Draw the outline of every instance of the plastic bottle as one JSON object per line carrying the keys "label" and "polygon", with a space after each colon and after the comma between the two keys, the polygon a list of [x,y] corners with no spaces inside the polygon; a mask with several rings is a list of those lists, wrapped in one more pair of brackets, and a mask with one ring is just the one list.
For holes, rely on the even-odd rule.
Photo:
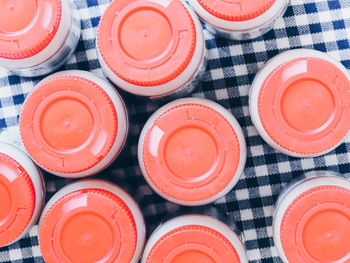
{"label": "plastic bottle", "polygon": [[20,121],[20,132],[23,143],[29,154],[37,164],[47,171],[58,176],[70,178],[80,178],[96,174],[112,163],[119,154],[125,143],[128,130],[128,118],[125,105],[121,97],[111,84],[90,72],[73,70],[74,71],[63,71],[50,76],[40,82],[26,99],[21,112]]}
{"label": "plastic bottle", "polygon": [[221,214],[216,212],[213,207],[208,213],[200,213],[178,216],[164,223],[157,228],[150,237],[147,243],[143,254],[141,263],[152,263],[157,262],[166,263],[170,262],[177,263],[189,262],[194,263],[211,262],[220,263],[233,262],[248,263],[245,249],[236,229],[232,223],[226,224],[222,219]]}
{"label": "plastic bottle", "polygon": [[45,189],[43,179],[40,171],[29,157],[22,151],[16,147],[4,142],[0,142],[0,198],[1,202],[0,209],[0,247],[6,246],[16,241],[25,236],[36,222],[40,215],[45,199]]}
{"label": "plastic bottle", "polygon": [[45,207],[39,223],[39,238],[40,248],[46,263],[63,262],[67,263],[86,262],[127,262],[134,263],[138,262],[144,246],[145,238],[145,226],[143,217],[137,204],[127,193],[117,186],[109,182],[95,179],[96,180],[85,180],[77,181],[66,186],[57,192],[48,202]]}
{"label": "plastic bottle", "polygon": [[281,194],[278,200],[273,222],[273,229],[275,245],[281,258],[285,263],[292,262],[307,262],[311,263],[326,262],[348,262],[350,258],[350,248],[349,244],[350,228],[350,181],[331,172],[325,171],[306,173],[306,177],[292,183]]}
{"label": "plastic bottle", "polygon": [[79,40],[81,31],[79,14],[73,0],[52,0],[40,1],[28,0],[24,1],[10,0],[0,2],[0,65],[15,74],[26,77],[31,77],[49,74],[57,69],[65,63],[72,55],[75,50]]}
{"label": "plastic bottle", "polygon": [[197,98],[184,98],[170,102],[155,112],[146,123],[141,133],[138,146],[138,158],[142,174],[153,190],[167,200],[183,205],[191,206],[208,204],[215,201],[229,192],[237,183],[244,169],[246,158],[246,146],[243,132],[239,124],[231,113],[220,105],[210,100]]}
{"label": "plastic bottle", "polygon": [[307,49],[298,49],[285,52],[275,57],[265,64],[256,76],[250,89],[249,107],[251,118],[260,135],[271,147],[285,154],[297,157],[313,157],[325,154],[337,147],[345,138],[349,131],[350,125],[350,92],[350,76],[343,65],[325,53]]}
{"label": "plastic bottle", "polygon": [[109,79],[120,88],[132,94],[149,97],[154,99],[158,98],[179,97],[192,92],[205,70],[205,46],[202,26],[193,10],[184,2],[179,0],[130,0],[126,1],[112,1],[102,17],[99,25],[97,37],[97,49],[99,61],[104,72]]}
{"label": "plastic bottle", "polygon": [[266,33],[272,29],[277,19],[283,16],[290,0],[243,0],[237,0],[233,1],[219,0],[214,1],[208,0],[189,0],[189,2],[199,16],[206,24],[206,28],[211,32],[230,39],[237,40],[244,40],[256,38]]}

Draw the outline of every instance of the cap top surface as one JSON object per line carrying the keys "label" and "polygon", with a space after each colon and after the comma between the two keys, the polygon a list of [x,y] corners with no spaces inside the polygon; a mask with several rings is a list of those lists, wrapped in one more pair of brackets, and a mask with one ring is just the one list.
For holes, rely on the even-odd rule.
{"label": "cap top surface", "polygon": [[4,246],[12,242],[20,236],[29,224],[34,212],[36,199],[34,186],[30,177],[23,167],[15,160],[6,154],[0,153],[0,197],[1,201],[0,212],[0,247]]}
{"label": "cap top surface", "polygon": [[22,59],[30,57],[42,51],[51,42],[55,35],[60,24],[62,12],[62,4],[61,0],[44,0],[46,1],[28,0],[24,1],[20,0],[5,0],[0,2],[0,17],[2,18],[0,22],[0,57],[7,59]]}
{"label": "cap top surface", "polygon": [[221,263],[228,262],[237,263],[241,262],[238,254],[235,248],[225,236],[213,229],[208,227],[197,225],[187,225],[175,229],[169,232],[160,239],[157,242],[152,248],[145,262],[150,263],[154,262],[173,263],[189,262],[194,263]]}
{"label": "cap top surface", "polygon": [[157,1],[126,0],[112,2],[102,17],[98,30],[98,45],[100,53],[104,61],[111,70],[120,78],[127,82],[141,86],[154,86],[164,84],[174,79],[180,75],[188,65],[193,57],[196,44],[196,31],[193,19],[188,11],[181,1],[173,0],[166,2]]}
{"label": "cap top surface", "polygon": [[240,147],[237,135],[234,129],[227,119],[218,112],[206,106],[198,104],[185,104],[169,109],[156,119],[151,128],[148,130],[143,143],[143,161],[148,176],[154,185],[162,192],[172,198],[183,201],[197,201],[207,199],[218,194],[231,182],[237,171],[240,157]]}
{"label": "cap top surface", "polygon": [[305,57],[291,60],[281,65],[271,72],[265,80],[260,90],[258,100],[258,111],[261,122],[265,130],[275,143],[292,152],[303,154],[316,154],[324,152],[341,142],[348,132],[350,125],[350,95],[347,91],[350,86],[350,82],[348,78],[338,66],[326,60],[312,57]]}
{"label": "cap top surface", "polygon": [[221,19],[231,21],[240,22],[250,20],[255,18],[261,15],[271,8],[276,1],[277,0],[262,0],[258,1],[254,0],[218,0],[214,1],[210,0],[197,0],[200,5],[208,12],[213,15]]}
{"label": "cap top surface", "polygon": [[286,256],[290,262],[308,262],[312,263],[321,262],[347,262],[350,258],[350,250],[348,243],[350,232],[350,191],[344,188],[333,186],[319,186],[311,189],[305,192],[293,201],[286,211],[283,217],[281,227],[281,236],[282,246]]}
{"label": "cap top surface", "polygon": [[133,256],[136,248],[137,237],[136,224],[133,216],[130,210],[122,199],[108,191],[97,189],[86,189],[73,192],[61,198],[48,210],[43,219],[40,230],[40,243],[42,252],[45,259],[50,262],[64,261],[65,262],[80,262],[84,263],[101,262],[129,262]]}
{"label": "cap top surface", "polygon": [[[118,126],[118,119],[115,107],[111,99],[105,91],[95,83],[85,78],[73,76],[66,76],[49,79],[40,84],[30,95],[26,100],[21,113],[20,122],[21,137],[26,148],[29,153],[39,164],[48,169],[56,172],[71,173],[83,171],[93,167],[107,155],[113,146],[117,134]],[[75,161],[80,159],[80,163]]]}

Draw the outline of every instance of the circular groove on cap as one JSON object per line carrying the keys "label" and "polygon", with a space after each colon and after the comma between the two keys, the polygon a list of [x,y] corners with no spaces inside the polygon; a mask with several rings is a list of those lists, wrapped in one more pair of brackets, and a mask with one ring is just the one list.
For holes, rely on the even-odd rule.
{"label": "circular groove on cap", "polygon": [[41,223],[39,236],[40,240],[40,247],[44,258],[46,262],[80,262],[84,263],[93,262],[104,262],[108,263],[117,262],[130,262],[134,255],[136,249],[137,237],[137,233],[136,224],[132,213],[123,200],[119,197],[109,191],[98,189],[83,189],[67,194],[52,205],[43,218]]}
{"label": "circular groove on cap", "polygon": [[227,119],[218,112],[206,106],[198,104],[184,104],[172,108],[160,115],[154,122],[151,128],[148,130],[144,140],[143,149],[143,161],[146,172],[149,178],[155,186],[159,190],[166,195],[177,200],[188,202],[205,200],[218,194],[226,188],[236,175],[240,158],[240,146],[237,135],[234,129]]}
{"label": "circular groove on cap", "polygon": [[285,255],[290,262],[308,262],[312,263],[327,262],[347,262],[350,258],[350,250],[348,244],[350,233],[350,190],[340,187],[327,185],[313,188],[305,192],[296,198],[288,207],[282,219],[280,236]]}
{"label": "circular groove on cap", "polygon": [[197,0],[200,5],[208,12],[214,16],[221,19],[225,20],[238,22],[250,20],[255,18],[261,15],[271,8],[276,1],[277,0],[258,0],[260,1],[252,0],[218,0],[214,1],[210,0]]}
{"label": "circular groove on cap", "polygon": [[20,118],[20,127],[21,135],[24,145],[31,156],[38,164],[45,168],[55,172],[68,173],[75,173],[87,170],[99,163],[110,151],[116,139],[118,127],[118,116],[114,105],[111,99],[105,91],[94,82],[84,78],[75,76],[59,76],[47,80],[39,84],[28,97],[23,106]]}
{"label": "circular groove on cap", "polygon": [[259,117],[264,128],[267,133],[272,140],[283,148],[295,153],[302,154],[318,154],[326,151],[334,147],[342,141],[349,131],[350,125],[350,94],[348,90],[350,86],[350,82],[348,78],[339,67],[330,62],[323,59],[311,57],[306,57],[291,60],[285,63],[276,68],[265,80],[259,92],[258,105]]}
{"label": "circular groove on cap", "polygon": [[61,21],[62,11],[62,0],[48,0],[44,1],[32,0],[28,0],[24,1],[20,0],[8,0],[0,2],[0,17],[2,18],[0,22],[0,57],[7,59],[24,59],[36,55],[49,45],[56,34]]}
{"label": "circular groove on cap", "polygon": [[34,212],[36,199],[34,186],[30,177],[23,167],[15,160],[6,154],[0,153],[0,198],[1,202],[0,211],[0,247],[7,245],[17,239],[21,235],[28,225],[32,217]]}
{"label": "circular groove on cap", "polygon": [[97,41],[100,54],[107,65],[117,76],[127,82],[141,86],[154,86],[166,83],[174,79],[180,75],[190,63],[194,54],[196,43],[196,28],[192,17],[187,9],[181,1],[176,0],[172,0],[165,5],[160,1],[127,0],[125,1],[113,1],[103,15],[99,24]]}
{"label": "circular groove on cap", "polygon": [[213,229],[208,227],[197,225],[187,225],[175,229],[162,236],[152,248],[147,258],[146,263],[160,262],[165,263],[179,263],[183,262],[200,263],[204,262],[209,263],[225,263],[223,262],[237,263],[241,262],[238,253],[233,245],[225,236]]}

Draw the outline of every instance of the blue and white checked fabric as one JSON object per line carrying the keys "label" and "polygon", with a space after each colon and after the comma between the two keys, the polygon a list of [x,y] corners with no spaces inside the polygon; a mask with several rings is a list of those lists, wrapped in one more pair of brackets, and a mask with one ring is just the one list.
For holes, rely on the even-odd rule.
{"label": "blue and white checked fabric", "polygon": [[[256,73],[269,59],[285,50],[299,48],[311,48],[326,52],[341,62],[350,70],[350,0],[292,0],[285,16],[277,21],[274,30],[259,38],[251,41],[237,42],[215,37],[205,31],[208,54],[208,67],[203,80],[192,95],[196,97],[204,97],[216,101],[231,111],[241,124],[247,140],[248,158],[244,174],[238,184],[232,192],[218,202],[218,206],[226,210],[231,217],[236,221],[246,247],[250,263],[280,262],[272,239],[272,218],[274,210],[274,204],[280,192],[287,183],[307,171],[316,169],[321,170],[327,169],[345,174],[350,172],[350,139],[348,139],[335,150],[322,157],[303,159],[289,157],[275,151],[262,140],[253,126],[248,109],[248,97],[250,85]],[[181,208],[164,200],[153,192],[147,185],[140,172],[136,158],[138,137],[143,125],[151,114],[161,106],[161,102],[151,102],[123,94],[130,114],[131,124],[127,146],[116,162],[99,176],[110,180],[125,188],[135,197],[144,212],[149,234],[164,217],[175,212]],[[76,52],[64,69],[74,69],[89,70],[102,76],[102,72],[96,56],[95,47],[96,29],[101,15],[110,2],[109,0],[75,0],[80,12],[82,23],[82,36]],[[0,130],[17,126],[21,107],[26,96],[41,78],[30,79],[11,75],[4,70],[0,70]],[[27,237],[8,247],[0,248],[0,262],[43,262],[38,244],[38,229],[36,225]],[[69,181],[46,174],[47,190],[47,198]]]}

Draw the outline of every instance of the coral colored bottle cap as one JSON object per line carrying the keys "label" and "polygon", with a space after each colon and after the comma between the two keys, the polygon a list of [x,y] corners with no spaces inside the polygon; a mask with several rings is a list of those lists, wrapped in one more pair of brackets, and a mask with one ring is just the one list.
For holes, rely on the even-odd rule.
{"label": "coral colored bottle cap", "polygon": [[264,83],[259,92],[258,105],[259,116],[262,124],[268,135],[280,146],[292,152],[303,154],[315,154],[324,152],[332,148],[342,141],[348,132],[350,127],[350,95],[349,91],[350,83],[348,78],[336,65],[323,59],[314,57],[304,57],[295,59],[285,63],[277,68],[265,79]]}
{"label": "coral colored bottle cap", "polygon": [[305,192],[296,199],[287,209],[282,220],[281,229],[281,241],[284,252],[289,262],[308,262],[312,263],[327,262],[349,262],[350,258],[350,248],[349,244],[350,230],[350,190],[336,186],[320,186],[311,189]]}
{"label": "coral colored bottle cap", "polygon": [[122,79],[130,83],[142,86],[152,86],[164,84],[174,79],[181,74],[190,62],[194,54],[196,42],[196,30],[192,17],[184,5],[180,0],[162,1],[125,0],[123,1],[113,1],[105,12],[101,20],[98,31],[98,45],[100,53],[104,61],[115,74]]}
{"label": "coral colored bottle cap", "polygon": [[269,9],[277,0],[258,0],[260,1],[252,0],[218,0],[214,1],[210,0],[197,0],[200,5],[208,12],[216,17],[220,18],[224,20],[235,21],[239,22],[240,21],[244,21],[248,20],[253,19],[261,15]]}
{"label": "coral colored bottle cap", "polygon": [[168,233],[164,236],[154,245],[149,254],[146,261],[148,263],[158,262],[167,263],[181,263],[185,262],[198,263],[225,263],[223,262],[237,263],[241,262],[238,254],[236,250],[226,237],[225,237],[214,229],[203,226],[195,225],[189,225],[180,227]]}
{"label": "coral colored bottle cap", "polygon": [[23,167],[15,160],[7,155],[0,153],[0,198],[1,202],[0,209],[0,247],[4,246],[16,240],[21,235],[28,225],[33,215],[36,201],[34,185],[33,184],[30,177]]}
{"label": "coral colored bottle cap", "polygon": [[97,189],[87,189],[76,191],[66,195],[57,201],[47,212],[41,222],[39,237],[41,251],[46,262],[111,262],[129,262],[133,258],[137,240],[137,232],[135,222],[132,213],[122,199],[108,191]]}
{"label": "coral colored bottle cap", "polygon": [[188,202],[205,200],[218,194],[226,188],[236,174],[238,168],[240,156],[240,145],[235,131],[226,118],[216,111],[206,106],[198,104],[184,104],[172,108],[164,113],[154,122],[152,127],[147,132],[143,146],[143,161],[148,177],[152,182],[160,191],[174,199]]}
{"label": "coral colored bottle cap", "polygon": [[89,80],[81,77],[73,76],[63,76],[49,79],[41,83],[30,95],[26,100],[21,113],[20,122],[20,128],[22,140],[28,152],[37,163],[43,167],[55,172],[68,173],[72,173],[84,171],[94,166],[107,155],[115,142],[118,126],[118,120],[116,110],[112,101],[108,95],[100,86]]}
{"label": "coral colored bottle cap", "polygon": [[7,59],[23,59],[35,55],[44,49],[51,41],[54,37],[60,24],[62,7],[61,6],[61,0],[47,0],[43,1],[29,0],[6,0],[0,2],[0,57]]}

